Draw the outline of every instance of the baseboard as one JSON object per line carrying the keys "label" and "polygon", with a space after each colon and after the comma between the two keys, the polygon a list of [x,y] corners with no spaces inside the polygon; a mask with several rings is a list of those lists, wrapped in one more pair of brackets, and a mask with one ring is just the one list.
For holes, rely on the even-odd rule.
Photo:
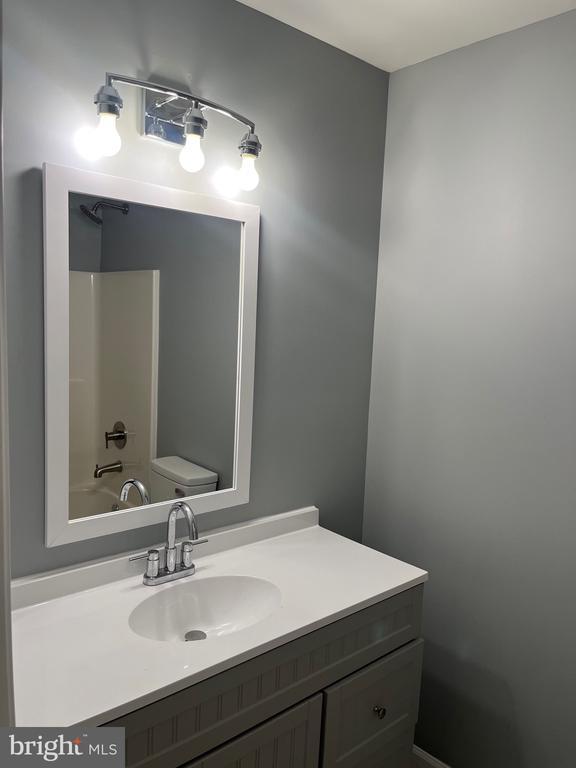
{"label": "baseboard", "polygon": [[416,768],[426,768],[426,766],[433,768],[450,768],[449,766],[432,756],[417,746],[413,746],[413,752],[416,759]]}

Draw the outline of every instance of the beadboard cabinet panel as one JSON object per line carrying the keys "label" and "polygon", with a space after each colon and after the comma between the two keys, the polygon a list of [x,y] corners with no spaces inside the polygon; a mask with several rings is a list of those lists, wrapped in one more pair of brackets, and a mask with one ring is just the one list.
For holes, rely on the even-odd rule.
{"label": "beadboard cabinet panel", "polygon": [[182,768],[317,768],[319,759],[322,707],[322,694],[318,695],[280,715],[200,759],[187,764]]}

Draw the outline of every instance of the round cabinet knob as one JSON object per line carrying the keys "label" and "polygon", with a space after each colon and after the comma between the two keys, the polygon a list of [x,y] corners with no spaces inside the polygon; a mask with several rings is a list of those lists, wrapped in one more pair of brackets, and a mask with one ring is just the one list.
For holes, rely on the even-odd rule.
{"label": "round cabinet knob", "polygon": [[372,710],[375,715],[379,718],[377,719],[383,720],[386,715],[386,708],[377,705],[375,706],[374,706]]}

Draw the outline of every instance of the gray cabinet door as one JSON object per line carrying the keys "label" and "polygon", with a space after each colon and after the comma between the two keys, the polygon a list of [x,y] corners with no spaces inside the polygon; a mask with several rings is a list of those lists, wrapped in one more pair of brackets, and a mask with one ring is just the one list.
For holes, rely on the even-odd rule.
{"label": "gray cabinet door", "polygon": [[181,768],[318,768],[320,741],[322,702],[322,695],[320,694],[298,705],[199,759],[187,764]]}
{"label": "gray cabinet door", "polygon": [[404,768],[409,762],[414,727],[417,717],[421,673],[423,641],[419,640],[407,645],[379,661],[368,666],[327,689],[325,693],[325,713],[323,743],[323,768]]}

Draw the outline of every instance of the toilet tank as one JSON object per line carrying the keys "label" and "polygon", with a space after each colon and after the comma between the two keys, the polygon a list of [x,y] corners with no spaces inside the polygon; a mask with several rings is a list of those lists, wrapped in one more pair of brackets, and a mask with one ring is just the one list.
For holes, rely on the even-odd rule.
{"label": "toilet tank", "polygon": [[202,466],[177,456],[158,457],[151,461],[150,490],[152,503],[201,494],[217,490],[218,474]]}

